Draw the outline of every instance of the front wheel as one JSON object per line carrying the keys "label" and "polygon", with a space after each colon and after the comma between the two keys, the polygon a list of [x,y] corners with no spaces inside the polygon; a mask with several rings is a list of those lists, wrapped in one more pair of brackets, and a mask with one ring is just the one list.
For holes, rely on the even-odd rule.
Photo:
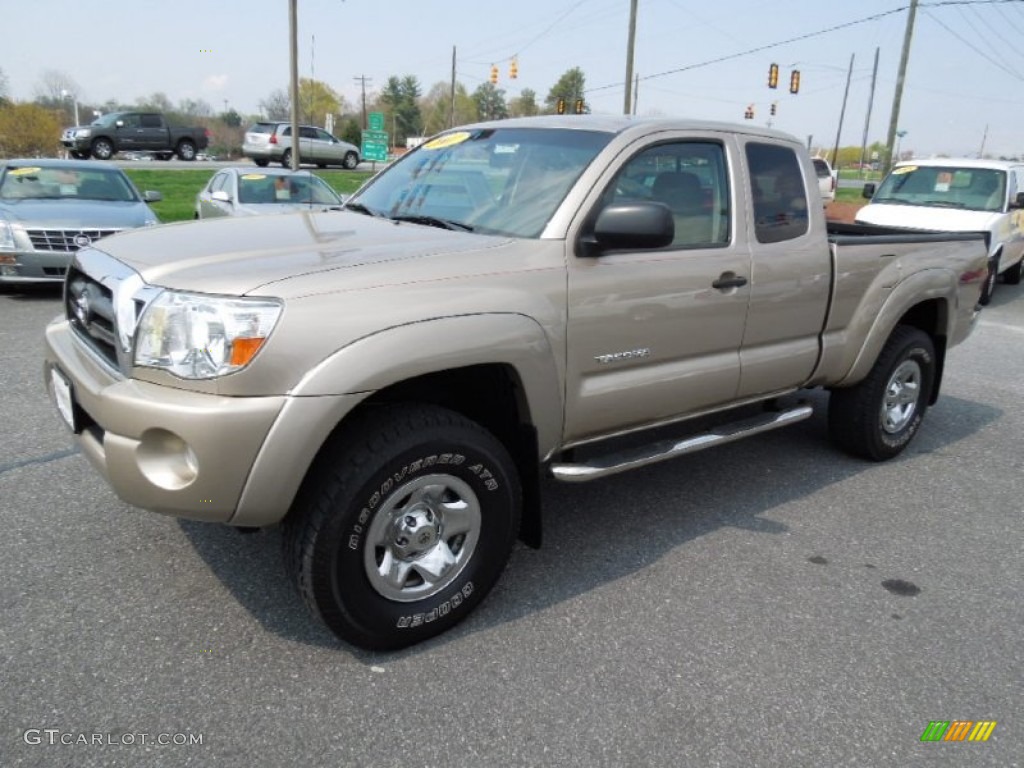
{"label": "front wheel", "polygon": [[1013,285],[1019,285],[1024,275],[1024,257],[1003,273],[1003,279],[1006,284]]}
{"label": "front wheel", "polygon": [[521,490],[513,461],[502,444],[482,427],[454,412],[434,406],[400,405],[369,409],[328,443],[302,488],[283,528],[287,564],[307,605],[339,638],[369,650],[401,649],[441,633],[463,619],[482,600],[497,581],[509,557],[519,529]]}
{"label": "front wheel", "polygon": [[87,150],[83,151],[79,150],[70,150],[70,156],[75,159],[88,159],[92,154]]}
{"label": "front wheel", "polygon": [[989,264],[989,268],[979,301],[979,305],[987,306],[990,302],[996,286],[998,275],[999,262],[998,257],[991,260]]}
{"label": "front wheel", "polygon": [[934,346],[930,337],[919,329],[907,326],[897,326],[883,348],[871,371],[865,379],[853,387],[834,390],[830,396],[828,417],[830,434],[843,449],[852,454],[877,461],[889,459],[901,453],[918,431],[929,403],[936,373],[936,362]]}
{"label": "front wheel", "polygon": [[112,143],[109,139],[103,138],[99,138],[93,141],[91,148],[91,153],[96,159],[103,160],[108,160],[114,155],[114,148]]}
{"label": "front wheel", "polygon": [[196,156],[196,147],[194,143],[190,141],[180,141],[175,152],[181,161],[194,161]]}
{"label": "front wheel", "polygon": [[354,152],[347,152],[343,161],[343,166],[347,169],[351,170],[357,168],[359,161],[358,155]]}

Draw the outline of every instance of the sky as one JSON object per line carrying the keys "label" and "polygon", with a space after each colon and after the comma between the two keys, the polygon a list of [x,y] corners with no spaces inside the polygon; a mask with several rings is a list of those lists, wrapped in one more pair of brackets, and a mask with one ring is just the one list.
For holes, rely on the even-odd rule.
{"label": "sky", "polygon": [[[634,71],[639,77],[636,112],[640,116],[681,117],[742,122],[745,109],[753,103],[757,123],[768,124],[770,103],[778,103],[772,125],[818,147],[832,148],[841,126],[840,146],[861,146],[870,104],[869,143],[886,139],[910,0],[638,0]],[[543,100],[562,74],[576,66],[585,74],[587,104],[595,114],[623,113],[630,0],[307,0],[298,0],[299,75],[328,82],[354,108],[360,103],[362,81],[370,96],[392,76],[415,75],[425,94],[435,83],[450,81],[454,47],[457,79],[471,92],[488,79],[492,63],[500,68],[499,86],[510,99],[529,87]],[[0,0],[4,31],[0,63],[13,99],[33,99],[47,69],[71,75],[83,102],[99,103],[113,99],[125,104],[158,91],[174,101],[203,98],[219,113],[226,107],[254,116],[270,91],[287,87],[289,72],[289,0],[98,0],[87,13],[77,0]],[[971,156],[1024,155],[1024,0],[920,0],[899,118],[902,152]],[[766,87],[770,63],[780,65],[779,89]],[[790,72],[802,73],[799,94],[788,93]],[[872,71],[876,49],[880,50],[876,87],[871,100]],[[518,61],[518,79],[507,77],[512,56]],[[843,107],[851,56],[854,60],[844,115]]]}

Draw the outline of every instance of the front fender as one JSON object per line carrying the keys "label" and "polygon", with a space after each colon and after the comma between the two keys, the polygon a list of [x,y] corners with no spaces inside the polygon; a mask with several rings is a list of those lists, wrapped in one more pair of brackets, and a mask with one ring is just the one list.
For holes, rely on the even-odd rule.
{"label": "front fender", "polygon": [[847,371],[833,386],[849,386],[855,384],[867,376],[896,325],[913,307],[926,301],[939,300],[945,303],[946,311],[940,315],[945,319],[944,327],[933,329],[933,333],[950,336],[958,302],[958,285],[956,273],[948,269],[938,268],[919,271],[901,282],[893,289],[873,319],[860,346],[851,346],[838,369]]}
{"label": "front fender", "polygon": [[542,326],[529,316],[511,313],[465,315],[435,319],[389,328],[354,341],[323,361],[302,378],[290,394],[299,397],[370,393],[425,374],[483,364],[508,364],[518,373],[532,420],[538,431],[539,450],[542,457],[558,443],[562,433],[563,397],[559,362],[564,356],[556,355]]}

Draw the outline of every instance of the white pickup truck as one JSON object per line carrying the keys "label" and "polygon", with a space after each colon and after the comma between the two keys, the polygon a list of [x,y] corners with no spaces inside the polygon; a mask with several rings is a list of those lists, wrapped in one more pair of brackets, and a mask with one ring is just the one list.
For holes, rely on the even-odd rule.
{"label": "white pickup truck", "polygon": [[1007,284],[1018,285],[1024,273],[1024,164],[989,160],[939,158],[898,163],[876,190],[874,183],[865,185],[864,194],[871,202],[857,212],[856,221],[860,223],[915,230],[955,232],[983,232],[989,236],[989,272],[981,303],[988,304],[999,274]]}

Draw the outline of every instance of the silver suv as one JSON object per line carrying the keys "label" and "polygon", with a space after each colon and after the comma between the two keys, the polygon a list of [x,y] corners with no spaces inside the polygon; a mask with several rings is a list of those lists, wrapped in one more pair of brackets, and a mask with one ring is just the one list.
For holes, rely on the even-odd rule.
{"label": "silver suv", "polygon": [[[303,125],[299,127],[300,139],[299,156],[302,163],[314,164],[322,168],[332,165],[340,165],[348,169],[355,169],[360,161],[359,148],[333,136],[325,130],[312,126]],[[288,168],[291,164],[292,141],[290,124],[281,122],[258,122],[249,128],[245,135],[242,151],[245,157],[253,159],[257,166],[265,167],[273,160]]]}

